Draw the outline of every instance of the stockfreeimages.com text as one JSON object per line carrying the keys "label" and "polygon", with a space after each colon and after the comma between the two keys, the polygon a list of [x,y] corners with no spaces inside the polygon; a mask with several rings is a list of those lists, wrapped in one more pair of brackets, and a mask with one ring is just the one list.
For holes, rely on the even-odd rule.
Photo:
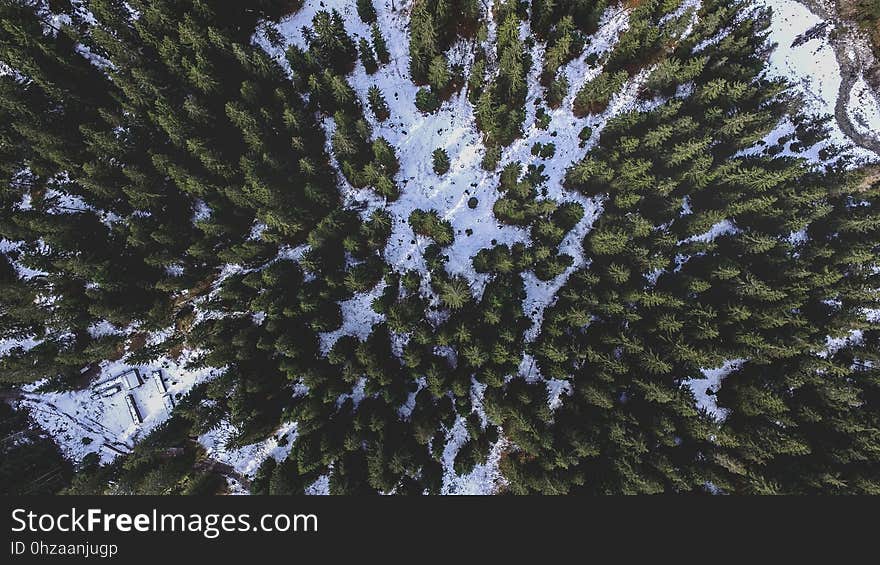
{"label": "stockfreeimages.com text", "polygon": [[250,514],[179,514],[161,513],[155,509],[150,513],[129,514],[125,513],[105,513],[100,509],[89,509],[82,511],[73,508],[68,512],[57,514],[39,514],[19,508],[12,511],[12,517],[15,524],[12,528],[13,532],[173,532],[184,532],[201,533],[205,538],[212,539],[219,537],[221,533],[240,532],[317,532],[318,518],[313,514],[265,514],[253,520]]}

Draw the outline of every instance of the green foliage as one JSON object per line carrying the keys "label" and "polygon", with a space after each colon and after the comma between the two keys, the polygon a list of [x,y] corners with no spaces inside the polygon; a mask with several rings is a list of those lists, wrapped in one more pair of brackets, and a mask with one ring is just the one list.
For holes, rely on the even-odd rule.
{"label": "green foliage", "polygon": [[[484,133],[487,146],[508,145],[520,135],[525,116],[524,108],[527,88],[527,72],[532,63],[527,51],[519,38],[519,15],[512,8],[513,1],[502,4],[497,16],[499,21],[496,43],[496,55],[498,62],[498,71],[486,88],[481,88],[475,106],[475,115],[478,128]],[[484,79],[472,76],[472,84]]]}
{"label": "green foliage", "polygon": [[578,137],[580,141],[580,145],[583,146],[592,138],[593,130],[588,126],[584,126],[579,133]]}
{"label": "green foliage", "polygon": [[470,37],[474,32],[480,16],[480,3],[476,0],[441,0],[437,1],[417,0],[412,6],[410,17],[409,67],[412,79],[417,84],[424,84],[429,81],[430,67],[434,66],[438,57],[446,63],[442,53],[449,48],[457,37]]}
{"label": "green foliage", "polygon": [[626,82],[628,75],[625,71],[610,73],[604,71],[597,76],[583,85],[576,94],[573,107],[575,114],[582,117],[590,113],[600,113],[605,110],[613,95],[617,94]]}
{"label": "green foliage", "polygon": [[422,113],[432,113],[438,110],[440,106],[440,101],[434,91],[426,88],[421,88],[416,92],[415,105]]}
{"label": "green foliage", "polygon": [[377,16],[372,0],[357,0],[356,5],[358,15],[363,22],[368,24],[376,22]]}
{"label": "green foliage", "polygon": [[378,69],[378,64],[374,55],[373,50],[369,42],[362,37],[359,41],[358,46],[361,61],[368,75],[369,74],[374,74]]}
{"label": "green foliage", "polygon": [[[832,145],[821,150],[840,162],[821,169],[796,156],[827,137],[827,122],[790,114],[794,129],[775,146],[758,145],[794,105],[784,86],[765,77],[767,14],[746,1],[704,0],[696,17],[674,0],[627,3],[629,25],[610,51],[583,50],[608,2],[539,0],[495,4],[495,43],[474,0],[416,1],[410,12],[410,76],[421,87],[414,102],[423,113],[435,112],[443,101],[472,105],[486,149],[482,165],[489,173],[456,196],[472,210],[489,201],[502,234],[519,233],[516,244],[490,243],[465,264],[445,211],[415,209],[407,219],[413,238],[387,204],[408,187],[394,145],[374,132],[365,110],[398,136],[384,92],[373,84],[362,101],[348,79],[359,56],[368,74],[391,60],[371,1],[356,3],[371,37],[350,38],[339,12],[320,10],[304,33],[306,48],[288,48],[289,74],[251,38],[281,16],[288,3],[266,2],[215,9],[208,2],[131,2],[131,8],[114,0],[91,0],[89,22],[69,3],[6,2],[0,8],[0,119],[0,339],[22,342],[0,356],[0,380],[16,385],[48,377],[47,389],[79,387],[104,359],[148,364],[189,351],[191,369],[218,368],[177,405],[171,417],[110,466],[88,456],[75,470],[21,411],[0,407],[5,437],[0,468],[8,493],[221,494],[236,471],[212,460],[194,439],[222,424],[233,428],[229,449],[264,441],[289,421],[297,424],[288,457],[264,460],[250,484],[256,494],[301,494],[322,477],[334,494],[441,492],[452,429],[464,430],[452,455],[452,471],[465,474],[484,461],[503,433],[505,445],[499,465],[510,493],[879,493],[878,328],[864,316],[877,305],[880,186],[870,169],[858,170]],[[640,109],[563,125],[569,91],[566,65],[580,56],[595,71],[574,97],[578,116],[606,112],[612,99],[639,74]],[[529,103],[539,130],[561,127],[534,144],[527,168],[502,151],[522,135]],[[370,300],[375,322],[352,333],[350,307]],[[436,175],[447,175],[451,160],[442,146],[431,154]],[[543,283],[555,292],[543,308],[525,291]],[[730,370],[704,397],[706,369]],[[459,39],[475,50],[471,68],[463,68]],[[462,242],[473,244],[485,233],[463,224]],[[564,153],[573,131],[588,150]],[[548,181],[564,165],[564,191]],[[97,338],[94,327],[106,322],[117,331]],[[403,257],[384,257],[391,238]],[[538,92],[529,92],[529,73],[540,78]],[[467,101],[453,97],[466,80]]]}
{"label": "green foliage", "polygon": [[330,12],[323,10],[316,13],[313,20],[311,30],[306,33],[306,38],[310,49],[321,66],[331,69],[335,73],[344,74],[351,69],[357,54],[357,49],[354,42],[346,33],[342,16],[335,9]]}
{"label": "green foliage", "polygon": [[373,49],[379,61],[383,64],[390,62],[390,54],[388,50],[386,42],[378,25],[375,22],[371,27],[371,37]]}
{"label": "green foliage", "polygon": [[481,161],[481,166],[484,170],[491,171],[496,169],[501,158],[501,147],[496,145],[497,146],[487,146],[482,160]]}
{"label": "green foliage", "polygon": [[437,148],[432,153],[432,162],[434,173],[441,176],[450,170],[450,162],[448,154],[443,148]]}
{"label": "green foliage", "polygon": [[554,157],[556,148],[554,143],[545,143],[536,142],[532,147],[531,152],[534,156],[538,156],[544,159],[548,159]]}
{"label": "green foliage", "polygon": [[381,122],[384,121],[390,117],[390,111],[384,96],[378,86],[374,85],[368,89],[368,102],[371,110],[377,120]]}
{"label": "green foliage", "polygon": [[26,411],[14,409],[4,402],[0,406],[0,435],[4,440],[0,445],[0,480],[0,495],[39,495],[56,494],[67,485],[73,475],[72,465],[65,459],[51,438],[50,438],[31,422]]}
{"label": "green foliage", "polygon": [[451,225],[448,221],[441,219],[435,210],[426,211],[418,210],[414,210],[410,215],[408,220],[413,230],[416,234],[425,236],[431,238],[439,245],[443,246],[452,243],[454,235]]}

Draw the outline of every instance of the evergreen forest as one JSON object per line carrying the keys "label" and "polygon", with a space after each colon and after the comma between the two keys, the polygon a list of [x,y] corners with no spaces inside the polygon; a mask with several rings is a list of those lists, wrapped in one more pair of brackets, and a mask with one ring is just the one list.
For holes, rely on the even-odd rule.
{"label": "evergreen forest", "polygon": [[[246,0],[1,0],[0,9],[0,411],[0,490],[9,493],[134,494],[302,494],[320,490],[334,494],[442,494],[463,477],[491,474],[495,494],[880,494],[880,177],[877,166],[829,140],[834,117],[805,112],[802,95],[787,79],[767,73],[772,7],[754,0]],[[111,364],[152,368],[165,362],[214,376],[195,380],[129,449],[114,457],[42,431],[26,399],[45,394],[86,394]],[[233,430],[220,449],[230,451],[272,440],[284,424],[296,430],[247,474],[217,460],[203,438],[220,428]]]}

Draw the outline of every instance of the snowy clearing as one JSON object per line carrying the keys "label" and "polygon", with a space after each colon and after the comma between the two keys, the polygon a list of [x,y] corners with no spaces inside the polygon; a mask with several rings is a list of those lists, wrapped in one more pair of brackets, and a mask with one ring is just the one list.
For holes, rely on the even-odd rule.
{"label": "snowy clearing", "polygon": [[[219,372],[215,369],[185,370],[186,361],[192,356],[187,352],[177,361],[165,358],[150,366],[133,366],[120,361],[102,363],[99,374],[88,389],[63,392],[38,392],[41,382],[25,387],[21,404],[28,408],[36,422],[58,442],[65,454],[78,462],[89,453],[98,453],[102,462],[108,463],[121,454],[129,452],[137,441],[167,419],[175,402],[197,384],[213,377]],[[124,382],[126,375],[136,369],[143,383],[130,389],[133,383]],[[126,398],[130,396],[142,421],[138,424],[130,411]],[[160,389],[154,374],[160,372],[166,391]]]}

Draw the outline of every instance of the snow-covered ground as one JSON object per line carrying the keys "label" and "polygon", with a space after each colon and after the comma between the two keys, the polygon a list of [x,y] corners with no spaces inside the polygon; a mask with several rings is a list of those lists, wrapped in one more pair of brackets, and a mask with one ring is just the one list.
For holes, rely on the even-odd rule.
{"label": "snow-covered ground", "polygon": [[[549,281],[540,281],[531,271],[524,274],[526,296],[522,311],[534,321],[525,336],[527,341],[535,340],[540,329],[544,311],[553,301],[557,291],[564,285],[570,275],[585,264],[582,246],[583,239],[601,212],[601,202],[564,189],[563,182],[566,170],[584,157],[595,144],[608,119],[634,107],[638,86],[646,76],[644,72],[628,83],[621,92],[613,97],[607,110],[599,115],[591,115],[582,119],[575,116],[572,109],[574,99],[581,86],[601,73],[602,66],[591,67],[584,62],[589,55],[605,53],[613,48],[622,32],[629,27],[628,11],[610,7],[600,21],[600,29],[587,40],[587,47],[582,55],[565,65],[563,70],[569,81],[569,92],[558,109],[547,111],[552,120],[546,130],[539,129],[534,122],[534,113],[529,113],[524,137],[516,141],[504,152],[503,163],[519,161],[526,167],[530,164],[544,165],[543,174],[548,177],[546,184],[547,196],[559,202],[577,202],[584,208],[584,216],[576,226],[568,232],[559,247],[559,252],[570,255],[574,261],[562,274]],[[541,59],[536,58],[532,71],[529,75],[529,94],[526,106],[533,109],[534,101],[542,95],[538,79]],[[556,150],[554,156],[547,161],[531,154],[531,148],[536,143],[554,143]],[[586,126],[594,131],[589,141],[581,147],[580,132]]]}
{"label": "snow-covered ground", "polygon": [[[375,137],[384,137],[395,147],[401,166],[396,180],[402,196],[389,204],[369,190],[355,190],[340,177],[340,188],[348,204],[366,211],[384,207],[393,217],[393,230],[384,256],[399,271],[414,269],[427,273],[423,252],[429,241],[413,233],[407,220],[413,209],[435,210],[452,225],[456,241],[445,249],[448,270],[470,280],[473,293],[479,297],[487,277],[474,271],[471,261],[479,250],[498,244],[529,243],[528,230],[499,223],[492,211],[498,195],[499,172],[486,172],[479,166],[486,150],[476,126],[473,108],[462,88],[432,114],[424,115],[415,108],[416,87],[409,77],[409,0],[373,0],[392,60],[370,76],[359,61],[348,79],[365,104],[369,87],[379,86],[391,111],[390,119],[379,123],[367,112]],[[523,136],[502,152],[501,165],[519,160],[523,166],[543,165],[547,181],[542,196],[560,202],[580,202],[585,217],[567,234],[558,249],[575,260],[565,272],[551,281],[540,281],[532,273],[524,273],[526,297],[522,308],[534,323],[525,336],[529,342],[538,336],[544,312],[573,271],[587,264],[581,242],[601,213],[601,201],[567,191],[561,184],[567,169],[593,147],[609,118],[642,105],[635,96],[648,71],[643,71],[626,84],[602,114],[577,118],[570,109],[577,90],[602,70],[586,63],[587,56],[609,51],[629,24],[627,10],[614,6],[605,12],[597,32],[587,39],[585,51],[563,67],[571,89],[559,109],[546,110],[551,120],[546,130],[536,127],[536,109],[543,92],[538,80],[545,45],[536,41],[531,49],[533,65],[528,75],[527,113]],[[94,396],[92,388],[80,391],[42,393],[28,387],[22,400],[36,419],[61,445],[66,454],[77,460],[95,451],[108,462],[168,417],[167,403],[152,381],[152,371],[161,369],[172,397],[177,398],[197,383],[210,378],[214,370],[186,371],[185,357],[178,361],[165,359],[150,367],[138,367],[146,382],[130,392],[143,417],[142,425],[132,422],[123,391],[107,397]],[[773,9],[769,39],[778,45],[768,60],[768,75],[788,78],[804,99],[806,113],[834,115],[842,75],[829,38],[833,26],[820,27],[823,21],[796,0],[760,0]],[[264,441],[234,450],[226,442],[236,430],[225,423],[198,438],[211,457],[250,478],[266,457],[284,458],[296,437],[296,423],[286,424]],[[508,443],[503,437],[493,446],[488,460],[463,477],[453,471],[454,456],[468,436],[461,417],[448,433],[443,459],[443,493],[493,493],[505,484],[497,464]],[[277,25],[283,44],[274,47],[261,32],[253,39],[286,67],[284,55],[287,44],[306,45],[302,32],[319,10],[338,10],[352,39],[370,38],[370,28],[359,19],[353,0],[307,0],[303,8]],[[382,318],[369,305],[382,291],[381,283],[369,292],[361,293],[342,303],[343,327],[320,336],[325,353],[342,334],[364,338]],[[846,108],[851,121],[867,133],[880,131],[880,107],[863,79],[857,79]],[[741,360],[703,371],[705,378],[688,380],[699,406],[719,418],[725,417],[712,393]],[[832,143],[843,146],[857,161],[878,160],[876,155],[851,143],[836,122],[832,120],[829,138],[801,155],[820,162],[819,150]],[[539,374],[530,356],[524,355],[520,373],[525,379],[545,382],[551,409],[563,402],[570,389],[565,381],[548,381]],[[466,75],[474,56],[473,46],[461,40],[446,53],[451,64],[462,64]],[[440,178],[433,172],[431,153],[441,147],[450,155],[451,170]],[[103,362],[97,382],[102,382],[132,368],[123,362]],[[547,160],[530,153],[535,142],[555,144],[555,155]],[[32,347],[38,338],[0,342],[0,355],[17,345]],[[791,120],[785,120],[766,140],[769,144],[792,130]],[[329,483],[325,475],[308,490],[315,494],[328,493]],[[486,49],[493,58],[495,25],[490,17]],[[713,237],[732,226],[722,222],[702,237]],[[579,135],[585,125],[594,131],[583,147]],[[0,252],[14,251],[16,243],[1,241]],[[96,333],[113,332],[117,329],[102,324],[93,328]],[[329,136],[334,126],[332,118],[322,120]],[[284,252],[295,259],[304,251],[302,247]],[[475,408],[479,413],[479,389],[474,386]],[[521,25],[521,38],[530,35],[526,24]],[[474,209],[466,204],[472,196],[478,200]],[[73,208],[77,202],[63,202],[64,207]],[[401,417],[407,417],[407,406],[402,406]],[[491,13],[492,1],[483,4]],[[682,9],[697,5],[690,0]],[[224,274],[236,271],[232,265]]]}
{"label": "snow-covered ground", "polygon": [[718,420],[723,420],[727,415],[727,410],[721,408],[717,406],[715,393],[717,393],[723,378],[727,377],[731,373],[741,366],[744,360],[740,359],[726,361],[722,366],[715,368],[708,368],[702,369],[703,379],[689,379],[686,383],[691,389],[696,400],[696,405],[698,409],[702,409],[713,416]]}
{"label": "snow-covered ground", "polygon": [[[66,455],[77,462],[90,453],[99,453],[102,462],[110,462],[118,455],[130,451],[136,441],[167,419],[171,402],[175,402],[197,384],[216,375],[216,369],[186,370],[185,366],[190,354],[185,353],[179,360],[163,359],[149,366],[132,366],[121,361],[101,363],[99,374],[88,389],[63,392],[38,392],[41,382],[25,387],[21,404],[28,408],[35,421],[57,441]],[[120,390],[103,397],[98,391],[103,388],[102,383],[109,383],[132,369],[137,369],[143,381],[140,386],[130,389],[123,383]],[[131,396],[143,421],[137,424],[130,414],[126,399],[127,394]],[[158,388],[154,375],[154,371],[160,371],[167,390],[166,394]]]}
{"label": "snow-covered ground", "polygon": [[280,427],[274,434],[263,441],[234,449],[228,447],[229,440],[235,436],[237,431],[229,422],[224,422],[198,438],[199,443],[205,448],[209,456],[221,463],[228,465],[242,475],[252,478],[263,461],[269,457],[273,457],[278,461],[282,461],[288,454],[296,437],[296,423],[288,423]]}
{"label": "snow-covered ground", "polygon": [[[417,89],[410,78],[408,48],[408,5],[397,5],[397,11],[391,11],[391,1],[375,3],[378,20],[389,47],[391,62],[369,76],[359,62],[348,80],[364,101],[370,86],[377,85],[386,97],[392,117],[380,123],[367,111],[375,136],[386,138],[396,149],[402,167],[396,178],[401,191],[401,198],[385,206],[394,218],[394,228],[385,254],[388,262],[401,271],[412,269],[426,271],[422,253],[428,242],[425,238],[414,235],[406,219],[414,209],[436,210],[452,224],[457,240],[443,251],[450,258],[446,268],[452,273],[465,275],[472,283],[474,292],[479,293],[487,276],[475,273],[471,261],[478,251],[496,244],[528,243],[528,231],[520,227],[503,225],[494,216],[492,208],[499,195],[497,191],[499,172],[486,172],[479,166],[486,149],[475,124],[474,111],[463,89],[452,96],[437,112],[425,116],[414,105]],[[598,32],[588,40],[588,47],[582,56],[564,67],[572,86],[565,105],[550,113],[552,120],[548,130],[539,129],[534,125],[535,101],[543,95],[537,81],[541,59],[536,57],[529,78],[528,112],[524,136],[502,152],[502,164],[517,160],[525,165],[541,162],[546,166],[548,197],[561,201],[578,200],[585,206],[585,218],[562,245],[561,251],[571,254],[596,215],[598,205],[580,196],[563,191],[560,182],[567,168],[586,153],[587,148],[580,148],[578,134],[586,124],[598,132],[609,116],[626,109],[633,99],[625,93],[605,115],[583,120],[574,117],[570,108],[573,97],[582,84],[601,71],[598,67],[587,71],[583,62],[587,55],[607,51],[628,24],[627,13],[619,8],[608,11]],[[339,0],[308,2],[304,8],[277,26],[286,44],[306,45],[301,28],[308,26],[317,11],[335,9],[343,15],[347,32],[356,40],[360,37],[369,38],[369,28],[358,18],[353,3]],[[458,42],[447,53],[450,63],[464,65],[466,74],[473,60],[473,50],[464,42]],[[451,170],[440,178],[432,170],[431,153],[437,148],[444,148],[450,156]],[[530,154],[534,142],[553,142],[557,148],[555,158],[545,161]],[[368,208],[382,205],[368,189],[350,195],[352,202],[368,203]],[[257,41],[282,62],[284,49],[270,46],[264,38],[256,37]],[[478,205],[472,209],[466,205],[470,197],[477,197]],[[543,45],[536,44],[532,55],[543,53]],[[527,25],[523,24],[521,35],[527,36]]]}
{"label": "snow-covered ground", "polygon": [[[394,12],[390,1],[375,1],[379,25],[385,37],[391,57],[390,63],[381,66],[375,74],[368,75],[360,61],[348,79],[362,100],[366,101],[368,88],[377,84],[387,101],[391,115],[385,122],[377,122],[368,110],[367,117],[374,129],[374,136],[385,138],[395,147],[400,164],[400,173],[395,177],[401,192],[401,198],[385,206],[394,219],[394,227],[385,253],[387,261],[400,271],[412,269],[427,271],[422,253],[428,242],[426,238],[415,235],[406,220],[414,209],[436,210],[451,223],[455,233],[455,242],[443,251],[449,256],[448,271],[466,276],[479,288],[486,279],[473,270],[470,259],[481,249],[492,246],[493,242],[510,244],[527,239],[527,232],[521,228],[503,225],[494,218],[492,207],[497,197],[498,173],[483,171],[479,165],[486,151],[475,125],[473,109],[463,89],[452,96],[437,112],[425,116],[415,107],[415,98],[418,87],[412,83],[409,71],[408,4],[398,1]],[[280,24],[279,30],[287,42],[306,46],[300,29],[309,24],[319,9],[335,9],[343,15],[347,32],[353,39],[370,38],[369,27],[358,18],[353,1],[332,0],[323,2],[308,2],[304,8]],[[463,41],[452,47],[448,52],[450,64],[461,64],[468,70],[474,54]],[[433,172],[431,153],[438,148],[444,148],[450,156],[451,170],[440,178]],[[368,203],[368,210],[380,204],[368,189],[349,193],[351,202]],[[467,200],[475,196],[479,202],[474,209],[467,207]]]}
{"label": "snow-covered ground", "polygon": [[458,475],[453,471],[454,458],[461,446],[467,438],[467,432],[463,423],[460,419],[456,423],[451,432],[451,437],[444,450],[442,462],[444,471],[441,494],[454,495],[486,495],[494,493],[504,486],[506,482],[499,469],[498,465],[502,454],[508,446],[508,442],[503,438],[499,439],[492,447],[485,463],[477,464],[471,472],[464,475]]}
{"label": "snow-covered ground", "polygon": [[[761,0],[764,5],[772,9],[769,40],[777,46],[768,59],[767,74],[771,77],[781,77],[790,81],[795,91],[801,95],[804,105],[801,109],[805,115],[834,115],[842,79],[841,70],[830,37],[834,30],[834,24],[823,25],[824,21],[812,12],[803,4],[795,0]],[[822,162],[819,151],[832,144],[847,148],[845,153],[853,157],[856,162],[878,161],[878,156],[871,151],[855,145],[851,139],[844,134],[836,120],[831,120],[828,138],[798,155],[816,162]],[[868,101],[862,90],[849,100],[848,113],[867,127],[873,127],[875,133],[880,130],[876,100]],[[785,135],[790,129],[790,124],[785,122],[780,125]]]}
{"label": "snow-covered ground", "polygon": [[877,97],[872,94],[869,86],[863,76],[859,77],[856,82],[850,94],[850,98],[847,108],[851,120],[861,133],[866,134],[876,135],[880,134],[880,105],[878,105]]}
{"label": "snow-covered ground", "polygon": [[373,301],[381,296],[386,286],[384,282],[380,282],[371,291],[364,293],[358,293],[353,297],[340,303],[342,314],[342,323],[340,327],[330,332],[324,332],[320,334],[321,346],[322,353],[327,355],[339,337],[346,335],[352,335],[364,340],[369,336],[372,326],[383,321],[384,316],[377,313],[370,307]]}
{"label": "snow-covered ground", "polygon": [[[493,206],[498,196],[499,170],[488,172],[479,167],[486,150],[475,124],[474,109],[462,88],[435,113],[424,115],[414,105],[417,88],[409,76],[408,5],[392,10],[390,1],[376,1],[378,20],[391,54],[391,62],[369,76],[360,61],[348,80],[364,102],[370,86],[378,86],[388,102],[391,117],[380,123],[367,111],[375,136],[385,137],[396,149],[401,167],[396,179],[401,192],[400,198],[392,203],[381,202],[368,190],[356,191],[342,183],[350,204],[366,204],[367,211],[383,205],[395,221],[385,254],[387,262],[402,272],[413,268],[427,275],[423,252],[429,240],[414,234],[406,219],[414,209],[435,210],[454,227],[455,242],[443,250],[448,257],[447,270],[452,274],[461,274],[470,280],[473,293],[479,297],[487,277],[474,271],[471,260],[482,249],[498,244],[529,243],[528,230],[500,223],[494,216]],[[502,152],[501,165],[519,160],[524,170],[529,164],[542,165],[547,179],[543,196],[561,202],[575,201],[582,205],[585,217],[564,237],[558,252],[570,254],[575,261],[563,274],[550,281],[540,281],[531,273],[525,273],[526,297],[523,310],[535,321],[526,339],[536,338],[543,312],[572,272],[584,264],[582,240],[601,210],[600,202],[566,191],[561,184],[566,170],[593,146],[608,119],[635,106],[637,87],[647,74],[642,72],[614,98],[605,113],[583,119],[575,117],[570,107],[580,86],[601,72],[601,67],[590,67],[584,63],[588,55],[608,52],[628,25],[628,11],[617,7],[609,9],[600,22],[600,29],[587,40],[584,53],[563,67],[571,88],[561,107],[547,111],[551,122],[545,130],[536,127],[536,108],[544,94],[538,80],[545,45],[537,41],[532,49],[533,64],[528,75],[527,113],[523,136]],[[450,432],[445,456],[444,492],[488,493],[496,489],[499,478],[497,463],[501,442],[492,451],[496,454],[466,477],[457,477],[452,470],[452,461],[463,438],[464,428],[458,424]],[[303,9],[277,25],[285,45],[306,46],[302,33],[319,9],[336,9],[345,19],[346,30],[354,39],[370,37],[368,26],[361,22],[351,2],[332,0],[319,3],[309,1]],[[382,285],[342,303],[343,327],[322,335],[322,349],[326,352],[340,335],[354,335],[363,339],[382,317],[372,312],[369,305],[382,292]],[[462,64],[466,75],[473,61],[473,50],[461,40],[446,53],[451,64]],[[450,171],[440,178],[433,172],[431,154],[437,148],[445,148],[451,159]],[[556,150],[554,157],[545,160],[530,153],[535,142],[555,144]],[[254,39],[283,63],[284,48],[275,48],[259,35]],[[564,388],[548,382],[548,401],[557,406]],[[585,125],[594,131],[590,141],[582,146],[579,134]],[[485,50],[494,54],[491,28]],[[528,24],[522,23],[520,38],[529,37]],[[466,205],[471,196],[477,198],[476,208]],[[332,119],[323,122],[332,129]]]}

